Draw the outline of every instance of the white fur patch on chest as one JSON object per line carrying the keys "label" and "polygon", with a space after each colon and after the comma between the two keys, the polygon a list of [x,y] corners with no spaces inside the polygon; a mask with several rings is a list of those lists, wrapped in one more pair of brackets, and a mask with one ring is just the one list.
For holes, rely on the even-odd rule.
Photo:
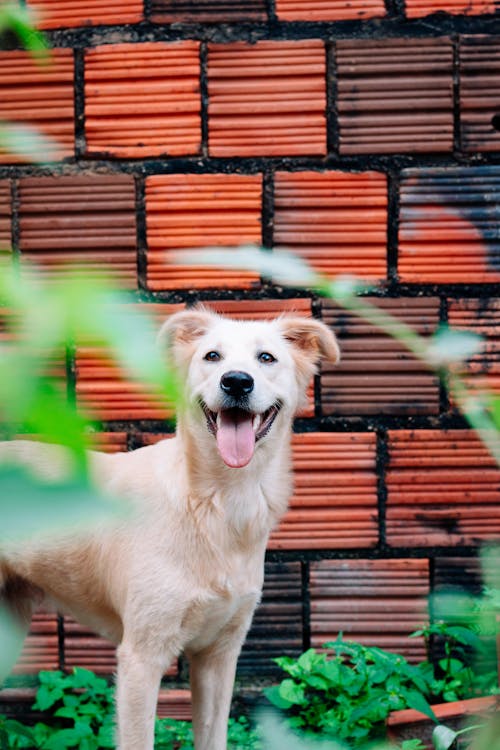
{"label": "white fur patch on chest", "polygon": [[199,600],[190,608],[188,616],[188,628],[190,635],[186,648],[192,651],[197,651],[207,647],[220,638],[225,628],[229,626],[231,630],[247,623],[260,597],[260,592],[259,588],[248,589],[244,592],[236,593],[229,583],[217,592],[213,592]]}

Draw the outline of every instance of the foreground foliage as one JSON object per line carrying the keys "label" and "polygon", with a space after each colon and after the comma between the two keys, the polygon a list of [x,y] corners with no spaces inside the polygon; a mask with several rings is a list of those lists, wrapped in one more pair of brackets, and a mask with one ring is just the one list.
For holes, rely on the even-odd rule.
{"label": "foreground foliage", "polygon": [[[77,668],[69,675],[59,671],[40,672],[38,688],[32,710],[43,712],[47,717],[47,722],[38,722],[31,727],[12,719],[0,717],[0,750],[8,750],[20,748],[43,750],[63,750],[76,747],[80,750],[96,750],[115,747],[114,732],[114,688],[104,679],[85,669]],[[194,750],[192,729],[190,722],[167,719],[157,719],[155,734],[155,747],[159,750]],[[228,747],[232,750],[258,750],[261,746],[247,718],[230,719]]]}
{"label": "foreground foliage", "polygon": [[[325,644],[325,651],[308,650],[297,660],[285,656],[275,660],[288,676],[277,686],[266,691],[267,698],[288,716],[289,723],[294,728],[327,738],[345,741],[356,748],[367,742],[384,738],[387,717],[391,711],[409,708],[418,710],[437,722],[430,702],[452,701],[472,696],[474,683],[472,667],[467,663],[466,650],[481,646],[478,636],[468,628],[455,626],[447,629],[457,650],[447,649],[445,655],[435,666],[427,660],[415,666],[408,663],[403,656],[353,642],[344,641],[340,635],[336,642]],[[491,674],[488,688],[493,690],[496,674]]]}

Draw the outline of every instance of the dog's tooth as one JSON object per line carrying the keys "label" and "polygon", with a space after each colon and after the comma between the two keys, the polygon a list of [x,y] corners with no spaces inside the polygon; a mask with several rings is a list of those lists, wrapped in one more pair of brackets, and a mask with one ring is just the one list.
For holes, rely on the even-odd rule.
{"label": "dog's tooth", "polygon": [[262,421],[262,417],[260,414],[256,414],[253,418],[253,426],[254,432],[257,432],[260,426]]}

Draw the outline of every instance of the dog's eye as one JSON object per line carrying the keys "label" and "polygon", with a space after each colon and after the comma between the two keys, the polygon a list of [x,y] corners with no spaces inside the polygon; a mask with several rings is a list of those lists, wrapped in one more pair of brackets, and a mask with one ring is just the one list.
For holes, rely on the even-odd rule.
{"label": "dog's eye", "polygon": [[268,352],[261,352],[258,356],[258,358],[259,362],[267,364],[272,363],[276,361],[276,359],[273,355]]}
{"label": "dog's eye", "polygon": [[209,351],[204,357],[205,360],[211,362],[215,362],[220,360],[221,359],[221,355],[216,351]]}

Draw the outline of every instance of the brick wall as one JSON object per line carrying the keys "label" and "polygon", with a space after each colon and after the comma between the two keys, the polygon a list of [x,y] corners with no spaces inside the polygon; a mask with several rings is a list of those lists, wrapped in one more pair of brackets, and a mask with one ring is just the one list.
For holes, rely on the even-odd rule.
{"label": "brick wall", "polygon": [[[55,48],[50,67],[36,66],[22,50],[0,52],[0,116],[32,123],[59,142],[58,161],[48,168],[23,164],[14,156],[0,153],[0,242],[12,246],[12,259],[25,272],[25,260],[37,262],[40,273],[64,283],[68,261],[75,261],[92,276],[108,264],[115,278],[159,319],[201,298],[227,314],[267,316],[291,309],[322,318],[337,331],[343,350],[343,363],[333,371],[326,367],[310,388],[309,405],[297,420],[293,446],[297,483],[290,510],[270,541],[264,597],[239,663],[243,681],[272,674],[271,657],[322,643],[342,631],[365,642],[399,650],[413,659],[422,656],[423,643],[404,637],[425,619],[428,593],[450,583],[478,587],[477,548],[483,541],[500,538],[499,471],[457,412],[437,378],[397,344],[335,305],[306,292],[271,287],[253,274],[175,265],[168,254],[177,249],[253,242],[293,249],[324,274],[351,273],[377,283],[374,300],[427,336],[442,322],[485,335],[484,350],[469,363],[467,378],[500,391],[499,327],[500,39],[494,0],[243,0],[141,0],[68,3],[58,0],[31,0]],[[96,443],[106,450],[124,450],[153,442],[170,429],[164,421],[172,412],[135,383],[126,382],[103,352],[81,346],[68,361],[70,395],[99,421]],[[18,671],[80,663],[108,674],[114,665],[111,647],[68,620],[38,615]],[[186,677],[183,664],[170,670],[172,680]]]}

